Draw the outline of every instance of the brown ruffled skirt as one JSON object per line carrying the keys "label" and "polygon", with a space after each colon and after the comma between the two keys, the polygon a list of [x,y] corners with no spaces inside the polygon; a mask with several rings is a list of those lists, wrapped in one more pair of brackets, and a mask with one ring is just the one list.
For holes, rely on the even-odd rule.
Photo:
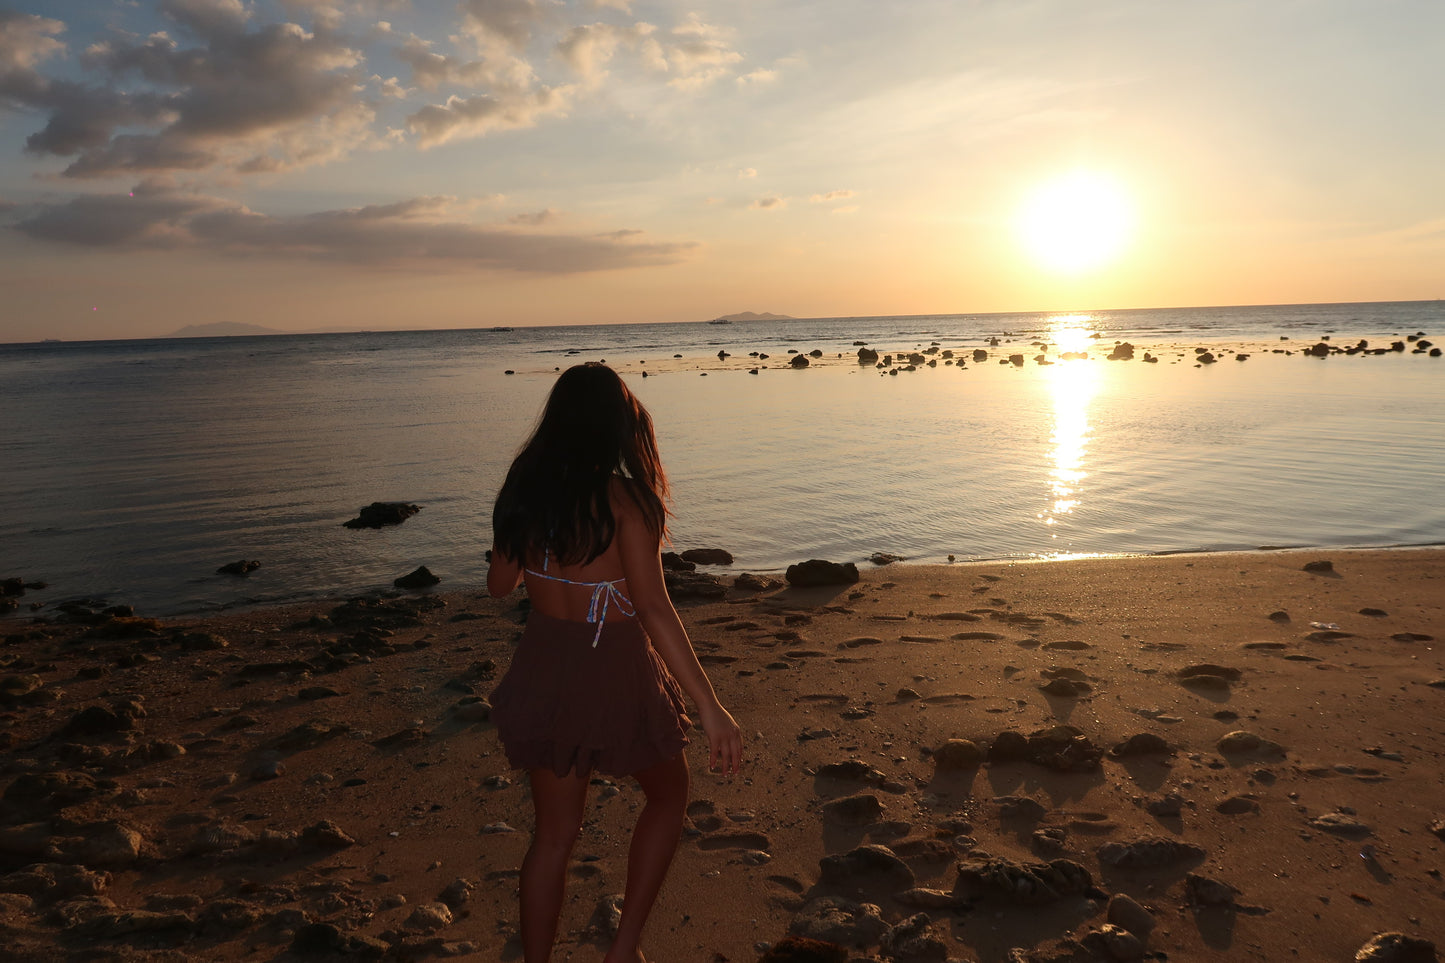
{"label": "brown ruffled skirt", "polygon": [[686,706],[682,692],[636,619],[607,620],[595,648],[596,624],[552,618],[533,609],[507,672],[491,695],[492,716],[510,766],[515,769],[548,769],[559,776],[596,770],[611,775],[630,775],[669,759],[688,745]]}

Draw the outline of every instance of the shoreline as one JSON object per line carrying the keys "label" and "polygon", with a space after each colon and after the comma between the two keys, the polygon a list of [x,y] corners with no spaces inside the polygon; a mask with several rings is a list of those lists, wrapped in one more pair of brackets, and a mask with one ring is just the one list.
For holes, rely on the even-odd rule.
{"label": "shoreline", "polygon": [[[92,602],[95,608],[123,606],[142,616],[169,621],[203,619],[252,614],[269,610],[340,604],[348,600],[435,596],[444,599],[486,592],[484,578],[476,583],[425,590],[405,590],[380,584],[353,592],[315,591],[290,597],[218,603],[205,607],[159,613],[141,611],[125,599],[112,599],[85,592],[50,599],[24,598],[34,592],[51,592],[54,587],[41,580],[31,583],[23,576],[13,576],[26,583],[25,591],[11,598],[17,607],[0,611],[0,628],[33,620],[44,620],[64,605]],[[972,565],[1050,564],[1088,561],[1236,555],[1248,558],[1263,553],[1300,553],[1407,552],[1445,549],[1445,541],[1404,544],[1359,544],[1324,546],[1301,545],[1265,545],[1252,548],[1230,548],[1214,549],[1186,548],[1148,552],[1099,553],[1063,553],[1045,556],[1004,556],[959,559],[955,561],[916,561],[905,557],[877,563],[868,558],[850,560],[865,574],[891,570],[939,568],[946,571]],[[747,573],[781,580],[787,566],[774,568],[725,565],[698,565],[699,572],[725,580]]]}
{"label": "shoreline", "polygon": [[[725,598],[677,604],[712,681],[746,733],[747,771],[731,782],[705,773],[700,733],[693,733],[693,800],[684,839],[643,944],[651,959],[750,961],[793,930],[856,944],[849,959],[870,960],[910,939],[923,958],[1005,963],[1013,946],[1031,963],[1082,961],[1128,937],[1172,960],[1343,959],[1384,931],[1445,944],[1445,712],[1445,548],[1315,549],[877,567],[849,586],[728,591]],[[26,624],[0,647],[5,754],[0,769],[0,908],[17,961],[71,959],[108,945],[115,960],[301,960],[309,948],[391,958],[517,959],[515,880],[531,817],[525,781],[507,769],[483,706],[520,633],[519,595],[496,601],[469,590],[362,602],[317,601],[200,618],[105,617],[90,625]],[[641,798],[631,780],[595,779],[570,877],[555,959],[592,960],[625,869],[626,834]],[[1007,732],[1022,738],[1022,755],[1009,754]]]}

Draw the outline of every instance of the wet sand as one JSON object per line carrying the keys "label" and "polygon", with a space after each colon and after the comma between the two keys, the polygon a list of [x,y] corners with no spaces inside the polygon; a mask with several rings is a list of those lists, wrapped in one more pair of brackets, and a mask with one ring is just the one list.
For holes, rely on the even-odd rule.
{"label": "wet sand", "polygon": [[[866,566],[856,586],[728,590],[726,599],[678,604],[702,660],[746,735],[746,774],[731,781],[706,773],[701,732],[688,752],[695,771],[689,825],[644,944],[653,963],[754,961],[793,932],[848,944],[848,960],[1346,960],[1380,932],[1445,942],[1445,549],[1252,553],[939,566]],[[517,959],[515,886],[531,816],[525,780],[507,769],[484,705],[521,631],[520,595],[497,601],[476,591],[161,621],[72,610],[71,624],[6,621],[0,657],[0,920],[11,959]],[[642,800],[631,781],[596,778],[574,860],[556,960],[600,960],[611,902],[624,886],[626,834]]]}

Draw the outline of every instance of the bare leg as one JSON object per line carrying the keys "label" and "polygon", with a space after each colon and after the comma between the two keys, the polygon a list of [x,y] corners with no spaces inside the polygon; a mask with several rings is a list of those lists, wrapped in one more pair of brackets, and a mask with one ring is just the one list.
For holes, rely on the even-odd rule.
{"label": "bare leg", "polygon": [[640,947],[642,931],[670,866],[680,838],[688,797],[689,774],[685,756],[679,752],[675,757],[634,775],[646,795],[646,804],[639,816],[630,845],[626,886],[619,930],[605,958],[603,963],[643,963]]}
{"label": "bare leg", "polygon": [[547,769],[529,770],[535,816],[535,832],[521,867],[520,886],[521,936],[525,963],[549,963],[565,889],[567,865],[581,826],[589,777],[572,772],[560,778]]}

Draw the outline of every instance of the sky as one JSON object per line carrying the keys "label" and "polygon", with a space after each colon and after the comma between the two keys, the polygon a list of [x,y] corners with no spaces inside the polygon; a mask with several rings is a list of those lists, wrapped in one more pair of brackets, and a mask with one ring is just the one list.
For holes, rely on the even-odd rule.
{"label": "sky", "polygon": [[1435,0],[1218,0],[1190,5],[1143,0],[702,0],[690,3],[594,0],[0,0],[0,341],[156,337],[188,325],[239,322],[283,330],[409,329],[702,320],[741,311],[828,317],[1445,298],[1445,5]]}

